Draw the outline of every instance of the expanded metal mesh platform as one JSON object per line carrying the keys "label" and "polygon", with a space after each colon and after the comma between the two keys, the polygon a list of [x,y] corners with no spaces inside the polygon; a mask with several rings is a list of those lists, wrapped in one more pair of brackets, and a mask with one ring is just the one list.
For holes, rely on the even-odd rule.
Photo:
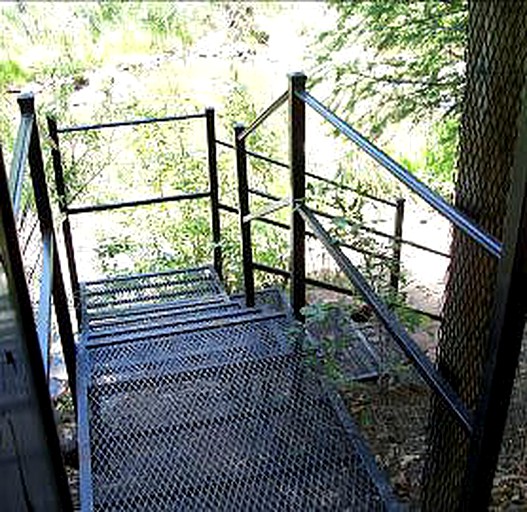
{"label": "expanded metal mesh platform", "polygon": [[188,299],[205,298],[213,296],[226,296],[216,275],[211,267],[206,266],[193,269],[122,277],[84,283],[83,289],[84,303],[86,313],[88,318],[99,317],[109,314],[114,315],[131,310],[130,306],[133,305],[132,311],[154,305],[165,306],[173,302]]}
{"label": "expanded metal mesh platform", "polygon": [[[165,274],[161,289],[179,292],[184,281],[184,298],[157,302],[152,277],[86,285],[84,298],[90,310],[78,352],[81,479],[82,510],[110,511],[143,510],[233,510],[386,510],[393,504],[391,492],[353,426],[336,393],[321,381],[314,368],[304,365],[289,333],[291,323],[286,313],[265,309],[247,309],[237,300],[229,301],[211,270]],[[196,286],[196,296],[192,299],[192,286]],[[117,313],[111,312],[111,305],[116,305]]]}

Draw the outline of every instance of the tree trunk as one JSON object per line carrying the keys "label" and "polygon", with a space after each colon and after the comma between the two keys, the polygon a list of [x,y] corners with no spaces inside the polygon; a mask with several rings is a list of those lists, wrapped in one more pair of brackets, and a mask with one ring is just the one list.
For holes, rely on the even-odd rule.
{"label": "tree trunk", "polygon": [[[469,1],[467,78],[461,127],[456,190],[456,205],[492,235],[501,240],[515,144],[518,133],[517,125],[521,104],[521,96],[525,74],[527,2],[499,0]],[[497,261],[464,235],[454,231],[451,252],[452,256],[444,299],[443,320],[439,334],[438,365],[443,374],[457,391],[469,409],[473,411],[478,401],[484,365],[488,352],[489,324],[492,313],[492,300],[496,279]],[[461,488],[466,468],[469,438],[439,403],[433,402],[428,456],[423,485],[423,509],[428,510],[459,510]]]}

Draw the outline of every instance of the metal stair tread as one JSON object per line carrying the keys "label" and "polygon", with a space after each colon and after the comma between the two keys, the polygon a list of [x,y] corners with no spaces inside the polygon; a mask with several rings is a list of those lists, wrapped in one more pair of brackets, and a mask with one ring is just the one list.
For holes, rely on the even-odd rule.
{"label": "metal stair tread", "polygon": [[[81,466],[81,491],[90,510],[241,510],[385,509],[382,493],[347,425],[336,412],[313,367],[309,369],[296,350],[288,329],[293,325],[289,310],[279,310],[281,301],[273,298],[269,306],[263,294],[257,308],[246,308],[241,297],[228,298],[212,272],[201,287],[198,281],[181,279],[183,271],[173,278],[175,285],[158,286],[154,277],[147,283],[134,276],[133,286],[121,291],[124,278],[98,288],[91,285],[93,307],[83,309],[87,315],[78,349],[79,401],[79,439]],[[189,282],[198,286],[190,292],[184,289]],[[360,489],[353,486],[360,479]]]}
{"label": "metal stair tread", "polygon": [[217,318],[207,319],[206,317],[202,319],[200,318],[193,322],[189,321],[182,325],[164,329],[159,332],[152,332],[138,333],[137,336],[109,337],[105,339],[90,340],[88,336],[85,343],[87,348],[96,348],[111,345],[124,345],[133,344],[144,341],[155,340],[162,338],[169,338],[181,334],[189,334],[193,332],[211,330],[234,325],[243,324],[247,325],[251,323],[279,318],[285,318],[285,313],[270,312],[263,312],[256,309],[248,308],[237,311],[233,314],[227,317],[223,315]]}
{"label": "metal stair tread", "polygon": [[[88,315],[96,314],[101,312],[106,313],[114,310],[125,309],[131,305],[142,305],[146,306],[157,305],[161,305],[172,302],[195,298],[197,289],[191,290],[174,290],[167,293],[154,293],[140,297],[132,296],[121,298],[120,300],[106,301],[102,300],[98,303],[86,306],[86,310]],[[197,296],[207,296],[211,297],[219,294],[209,293],[205,293],[207,288],[204,288],[204,293]]]}
{"label": "metal stair tread", "polygon": [[192,282],[200,282],[209,281],[216,284],[222,289],[220,282],[213,268],[209,266],[205,266],[191,269],[164,271],[149,273],[116,276],[93,281],[89,281],[82,283],[84,291],[85,297],[89,297],[113,292],[119,293],[123,291],[134,289],[155,288],[168,285],[180,283],[188,284]]}
{"label": "metal stair tread", "polygon": [[271,319],[260,322],[255,327],[254,324],[240,323],[199,333],[188,333],[171,336],[161,341],[147,340],[128,344],[114,345],[92,349],[87,348],[80,352],[85,361],[89,385],[102,385],[118,387],[126,383],[142,382],[142,385],[178,374],[184,374],[229,365],[249,362],[289,353],[292,347],[290,340],[283,331],[286,323],[284,318]]}
{"label": "metal stair tread", "polygon": [[175,271],[144,275],[124,276],[95,282],[85,283],[80,287],[83,298],[85,311],[89,314],[105,312],[111,309],[126,309],[131,304],[148,305],[192,298],[196,298],[220,296],[226,296],[218,277],[212,268],[207,267],[196,269],[191,269],[187,271]]}
{"label": "metal stair tread", "polygon": [[99,313],[92,313],[87,315],[87,323],[90,327],[93,326],[118,323],[132,321],[137,317],[141,317],[148,313],[175,314],[188,310],[192,310],[197,307],[213,307],[233,303],[224,294],[208,298],[196,298],[177,300],[160,304],[140,305],[126,309],[113,310],[110,308],[106,311]]}
{"label": "metal stair tread", "polygon": [[[295,388],[292,381],[289,394],[280,404],[268,403],[269,394],[265,395],[263,401],[253,403],[252,414],[232,417],[223,423],[209,422],[181,426],[169,435],[162,428],[157,432],[131,430],[128,438],[117,443],[101,431],[100,444],[95,447],[104,451],[107,445],[114,450],[114,461],[104,457],[103,465],[94,465],[93,470],[99,472],[95,482],[95,500],[101,507],[120,499],[112,493],[128,497],[117,505],[125,510],[127,504],[133,508],[139,499],[176,500],[191,494],[204,498],[209,488],[224,488],[224,499],[231,503],[256,503],[259,495],[242,491],[246,485],[274,481],[273,490],[281,486],[287,490],[274,497],[283,505],[289,501],[290,506],[321,506],[319,491],[323,488],[337,500],[341,499],[345,502],[346,486],[351,484],[350,473],[355,470],[356,454],[336,416],[321,393],[313,390]],[[203,406],[202,400],[193,400],[190,393],[188,405],[198,416]],[[204,389],[204,399],[215,398]],[[164,465],[162,474],[158,473],[159,464]],[[109,421],[108,428],[116,427]],[[340,468],[335,475],[336,466]]]}
{"label": "metal stair tread", "polygon": [[[147,433],[162,430],[174,432],[179,429],[210,422],[252,415],[257,403],[259,408],[268,408],[284,407],[292,398],[297,366],[297,358],[291,353],[275,355],[264,360],[247,360],[227,365],[198,369],[165,376],[145,382],[130,381],[105,385],[89,385],[89,393],[93,411],[97,413],[97,428],[111,428],[115,435],[127,435],[131,432]],[[141,412],[131,416],[130,411]]]}
{"label": "metal stair tread", "polygon": [[103,337],[123,335],[130,333],[139,332],[147,330],[152,331],[175,326],[184,322],[200,320],[217,317],[222,314],[225,315],[231,312],[235,314],[243,308],[237,303],[228,302],[219,304],[209,305],[204,307],[197,305],[191,308],[187,308],[182,311],[164,311],[153,314],[147,314],[120,322],[113,322],[114,329],[110,328],[105,324],[101,326],[89,324],[88,339],[95,339]]}

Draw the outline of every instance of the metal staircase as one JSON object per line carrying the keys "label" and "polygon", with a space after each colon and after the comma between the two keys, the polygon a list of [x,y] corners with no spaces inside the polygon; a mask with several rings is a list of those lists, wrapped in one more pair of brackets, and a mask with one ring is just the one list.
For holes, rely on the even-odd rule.
{"label": "metal staircase", "polygon": [[81,287],[85,320],[78,355],[78,392],[82,506],[86,510],[382,510],[391,503],[390,491],[357,435],[336,394],[320,380],[315,369],[304,364],[291,332],[292,320],[286,308],[277,309],[278,299],[261,294],[255,308],[248,308],[226,295],[213,268],[205,268],[92,282]]}
{"label": "metal staircase", "polygon": [[[309,322],[303,324],[307,285],[361,298],[386,334],[377,348],[363,334],[350,336],[344,353],[349,380],[376,380],[390,384],[386,364],[381,375],[379,353],[388,361],[393,348],[401,374],[411,368],[433,397],[426,409],[431,419],[440,411],[471,447],[466,470],[471,479],[461,498],[476,499],[478,480],[493,477],[502,435],[486,435],[505,423],[506,413],[493,421],[491,402],[510,395],[512,380],[501,390],[499,375],[513,374],[518,362],[525,308],[521,284],[525,282],[525,175],[515,175],[513,189],[524,192],[515,199],[505,242],[499,242],[422,183],[307,92],[304,74],[290,75],[288,90],[246,128],[236,125],[234,146],[216,139],[213,108],[199,114],[58,128],[54,120],[48,119],[49,138],[70,281],[71,297],[64,282],[32,95],[20,97],[21,120],[8,181],[0,147],[0,314],[2,337],[0,376],[0,492],[5,510],[71,510],[73,506],[48,389],[52,331],[59,333],[73,404],[77,412],[80,471],[80,506],[83,511],[239,511],[345,511],[398,509],[399,505],[377,462],[336,391],[304,348],[317,343],[304,343]],[[423,353],[394,311],[343,251],[361,249],[336,240],[323,223],[338,217],[309,207],[305,177],[339,185],[305,170],[305,108],[306,104],[492,256],[498,258],[500,280],[495,293],[495,304],[504,305],[493,318],[494,362],[486,375],[489,384],[476,411],[471,411],[441,369]],[[209,180],[207,189],[137,200],[77,206],[68,204],[58,134],[197,119],[206,120]],[[149,274],[115,277],[79,283],[69,217],[75,215],[209,198],[211,210],[211,266]],[[245,139],[286,101],[289,106],[289,165],[245,149]],[[228,296],[222,285],[223,260],[220,217],[224,215],[239,215],[244,296]],[[292,233],[288,270],[253,261],[251,223],[260,222]],[[247,156],[289,169],[291,189],[287,201],[249,187]],[[19,243],[20,210],[25,192],[32,198],[41,258],[38,287],[28,288],[28,275],[32,274]],[[318,241],[353,288],[306,276],[306,239]],[[221,146],[236,151],[238,206],[221,202],[215,149]],[[289,280],[290,301],[282,300],[280,293],[255,291],[255,270]],[[392,293],[398,288],[402,243],[402,211],[397,203],[397,213],[390,276]],[[290,225],[266,217],[287,205],[290,210]],[[250,194],[271,200],[263,210],[251,212]],[[429,439],[423,437],[423,463],[430,463]],[[79,333],[75,340],[69,298],[75,309]],[[31,187],[23,180],[28,163]]]}

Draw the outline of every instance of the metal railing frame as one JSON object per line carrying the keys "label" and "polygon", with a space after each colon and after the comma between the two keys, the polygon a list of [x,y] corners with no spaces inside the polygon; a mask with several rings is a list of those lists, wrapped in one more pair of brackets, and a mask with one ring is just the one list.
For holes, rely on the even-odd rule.
{"label": "metal railing frame", "polygon": [[[287,271],[253,262],[251,250],[243,249],[243,254],[250,253],[249,262],[244,262],[244,278],[253,288],[249,293],[254,294],[254,280],[251,274],[256,269],[291,279],[291,305],[296,318],[302,320],[306,284],[321,285],[305,276],[305,236],[316,236],[330,253],[342,271],[373,309],[381,321],[425,381],[446,406],[469,436],[471,444],[462,500],[465,509],[484,509],[488,504],[493,477],[498,459],[516,368],[518,364],[527,304],[525,289],[527,285],[527,133],[526,92],[519,142],[515,157],[515,164],[504,242],[500,242],[480,227],[464,213],[433,191],[392,158],[330,110],[305,90],[306,75],[296,73],[289,76],[289,87],[287,92],[289,136],[289,165],[272,161],[290,169],[291,193],[291,270]],[[305,168],[305,105],[309,106],[420,198],[491,255],[499,260],[498,279],[491,332],[491,349],[479,405],[473,415],[450,385],[420,349],[387,306],[373,290],[316,218],[317,213],[305,205],[305,179],[308,174]],[[403,243],[402,230],[404,215],[404,203],[397,201],[396,206],[398,214],[395,226],[391,285],[397,289],[396,277],[400,274],[400,256]],[[236,144],[239,152],[249,153],[241,142],[286,101],[284,94],[245,130],[236,131]],[[263,218],[255,219],[239,209],[241,228],[250,233],[250,220],[257,220],[284,227],[282,223]],[[244,163],[244,183],[243,200],[248,205],[247,167]],[[220,204],[220,209],[236,212],[236,208]],[[306,221],[312,230],[306,233]],[[439,251],[431,250],[436,254],[447,256]],[[408,243],[419,248],[419,244]]]}
{"label": "metal railing frame", "polygon": [[[218,205],[221,210],[240,215],[240,227],[243,238],[250,238],[250,226],[245,226],[253,221],[260,221],[282,229],[290,229],[289,225],[264,217],[282,207],[285,200],[264,192],[251,188],[248,183],[247,172],[247,156],[251,156],[283,168],[291,168],[292,163],[287,164],[252,151],[245,149],[245,139],[281,106],[289,99],[289,92],[285,92],[276,100],[247,127],[235,129],[235,140],[234,145],[216,139],[217,144],[236,151],[238,175],[238,202],[248,205],[244,209],[247,213],[241,213],[239,208],[223,204]],[[348,244],[342,243],[341,246],[380,259],[390,259],[392,262],[390,266],[390,284],[395,292],[398,292],[401,270],[401,250],[403,244],[413,245],[417,248],[436,253],[440,252],[410,241],[403,240],[402,236],[405,202],[404,198],[399,198],[394,202],[368,194],[307,171],[304,164],[304,176],[303,191],[305,196],[305,177],[310,177],[327,183],[340,189],[347,190],[370,199],[395,208],[394,225],[394,235],[390,235],[381,231],[362,225],[357,226],[362,230],[392,240],[392,258]],[[253,272],[258,264],[253,262],[252,250],[243,249],[244,245],[242,240],[242,268],[244,280],[252,284],[246,295],[251,303],[254,299],[254,281]],[[254,213],[249,212],[249,194],[266,198],[277,202],[276,206],[270,205],[260,212]],[[323,212],[319,213],[333,220],[336,216]],[[301,313],[296,311],[297,318],[301,318]],[[313,233],[307,233],[307,236],[313,237]],[[435,316],[430,313],[422,312],[426,315]],[[294,258],[291,258],[292,265],[294,268]],[[259,270],[265,271],[262,265]],[[297,294],[302,292],[297,288]],[[293,173],[289,176],[300,175]],[[240,188],[240,183],[245,184]],[[319,283],[323,281],[313,280]],[[343,291],[347,289],[340,287]]]}
{"label": "metal railing frame", "polygon": [[[153,118],[136,119],[132,120],[64,127],[59,128],[54,118],[48,117],[47,121],[49,135],[52,142],[52,155],[54,174],[57,190],[60,210],[63,217],[62,228],[66,250],[71,286],[78,325],[83,325],[83,314],[80,302],[80,287],[75,255],[70,219],[70,215],[75,215],[174,202],[209,198],[210,204],[211,227],[213,250],[213,262],[215,270],[221,280],[223,276],[223,263],[221,241],[221,230],[218,179],[216,147],[215,122],[215,110],[209,106],[201,113]],[[135,127],[139,125],[205,119],[209,187],[207,191],[201,191],[113,203],[77,206],[69,206],[60,149],[59,134],[84,132],[93,130],[108,129],[123,127]]]}
{"label": "metal railing frame", "polygon": [[[254,305],[254,270],[267,271],[290,279],[291,303],[295,318],[303,320],[302,310],[306,303],[306,285],[325,286],[345,293],[348,289],[306,278],[305,251],[306,236],[314,236],[324,245],[345,275],[368,303],[427,384],[442,401],[471,439],[470,451],[463,494],[463,504],[468,509],[486,506],[499,453],[520,350],[527,300],[524,292],[527,280],[527,115],[524,109],[512,181],[504,242],[500,242],[479,227],[466,215],[422,183],[406,169],[326,107],[305,90],[306,76],[300,73],[289,75],[289,89],[247,128],[242,125],[235,126],[235,143],[238,180],[238,209],[219,203],[215,144],[229,145],[215,139],[214,110],[208,109],[203,114],[90,125],[58,129],[54,121],[48,119],[48,127],[53,144],[52,153],[61,210],[65,217],[63,227],[74,294],[79,291],[68,215],[162,202],[157,198],[136,202],[73,208],[68,207],[57,134],[185,119],[206,118],[210,190],[168,199],[177,200],[210,196],[215,266],[221,276],[220,210],[238,212],[242,237],[243,266],[247,305]],[[317,213],[306,206],[305,131],[305,105],[310,107],[472,240],[499,260],[489,358],[479,404],[474,413],[469,412],[455,391],[419,348],[388,307],[369,285],[317,219]],[[256,220],[283,227],[282,223],[261,217],[275,208],[251,216],[248,199],[250,191],[247,176],[247,156],[259,156],[245,149],[245,139],[283,103],[288,103],[289,164],[285,165],[266,157],[267,161],[290,168],[291,248],[291,269],[287,271],[253,262],[250,223]],[[75,398],[75,351],[66,295],[59,261],[37,125],[35,120],[34,97],[22,96],[19,101],[22,118],[16,144],[11,179],[12,202],[15,213],[20,206],[24,168],[23,161],[28,160],[44,247],[44,270],[41,282],[41,311],[43,326],[36,338],[45,352],[45,337],[51,323],[50,295],[52,294],[71,388]],[[400,273],[400,251],[403,243],[402,230],[404,207],[402,202],[396,202],[399,217],[396,221],[392,262],[394,274]]]}
{"label": "metal railing frame", "polygon": [[18,99],[21,115],[21,121],[11,168],[11,189],[15,215],[17,215],[20,207],[20,197],[24,181],[26,164],[28,164],[43,243],[43,269],[40,290],[40,303],[37,321],[40,345],[43,351],[43,363],[45,368],[49,369],[49,344],[52,320],[51,295],[53,302],[68,377],[68,381],[74,404],[76,403],[76,369],[74,337],[58,251],[55,235],[52,211],[46,180],[38,127],[36,119],[34,96],[30,94],[23,94]]}
{"label": "metal railing frame", "polygon": [[[13,296],[13,304],[18,313],[28,365],[31,373],[27,386],[32,381],[34,394],[46,441],[42,451],[47,453],[51,464],[58,501],[61,510],[73,510],[67,476],[63,463],[51,399],[49,392],[50,342],[52,319],[52,298],[58,325],[73,403],[76,408],[75,365],[75,347],[63,283],[45,177],[33,94],[24,94],[17,99],[22,116],[15,144],[9,183],[0,146],[0,208],[7,252],[3,262]],[[38,310],[34,310],[29,292],[16,224],[21,205],[21,196],[28,164],[32,183],[43,244],[43,269],[40,281]]]}

